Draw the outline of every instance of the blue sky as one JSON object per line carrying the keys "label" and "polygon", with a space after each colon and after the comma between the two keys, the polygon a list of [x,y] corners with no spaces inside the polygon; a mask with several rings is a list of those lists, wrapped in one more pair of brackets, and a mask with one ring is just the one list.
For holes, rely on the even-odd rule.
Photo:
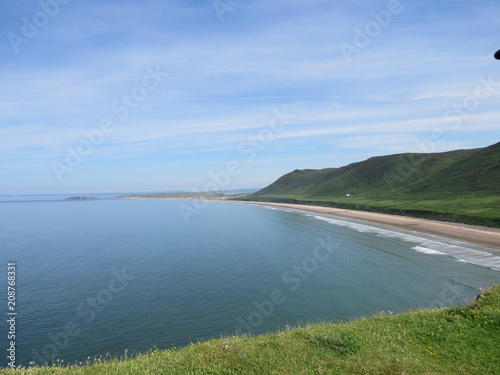
{"label": "blue sky", "polygon": [[493,59],[494,52],[500,48],[499,1],[385,1],[267,0],[175,1],[43,0],[33,1],[2,2],[0,16],[0,194],[115,192],[182,190],[204,190],[211,181],[226,189],[264,187],[293,169],[338,167],[374,156],[404,152],[423,152],[482,147],[498,142],[500,131],[500,62]]}

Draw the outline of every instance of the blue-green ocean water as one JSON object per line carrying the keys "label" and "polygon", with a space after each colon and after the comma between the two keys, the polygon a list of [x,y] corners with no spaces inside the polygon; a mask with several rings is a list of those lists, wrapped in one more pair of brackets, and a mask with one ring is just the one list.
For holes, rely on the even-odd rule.
{"label": "blue-green ocean water", "polygon": [[[488,254],[485,247],[339,217],[247,204],[216,202],[194,206],[190,201],[105,199],[88,201],[70,201],[54,195],[46,199],[35,197],[23,201],[6,196],[0,204],[0,287],[1,299],[0,350],[7,352],[6,294],[7,262],[14,261],[17,266],[16,364],[64,359],[66,363],[108,354],[119,355],[146,350],[154,346],[160,348],[179,347],[199,340],[236,334],[259,334],[309,322],[347,320],[384,311],[396,312],[419,307],[439,307],[473,298],[479,289],[500,281],[500,258]],[[192,214],[187,223],[181,213],[187,206]],[[7,366],[6,355],[1,355],[0,366]]]}

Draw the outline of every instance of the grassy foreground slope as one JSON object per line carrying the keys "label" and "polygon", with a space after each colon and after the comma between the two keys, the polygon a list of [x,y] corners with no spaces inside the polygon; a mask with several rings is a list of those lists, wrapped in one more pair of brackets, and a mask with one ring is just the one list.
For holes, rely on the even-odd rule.
{"label": "grassy foreground slope", "polygon": [[316,324],[268,335],[247,338],[235,337],[194,344],[186,348],[166,351],[155,351],[133,358],[112,360],[105,363],[87,364],[71,368],[60,366],[2,370],[5,375],[32,374],[87,374],[91,375],[106,374],[274,374],[438,374],[493,374],[498,374],[500,369],[500,287],[496,286],[482,293],[480,298],[467,306],[428,310],[411,311],[397,315],[384,314],[347,323],[335,324]]}
{"label": "grassy foreground slope", "polygon": [[[331,168],[319,170],[296,170],[283,176],[266,188],[244,198],[248,200],[319,205],[420,217],[496,227],[500,227],[500,142],[486,148],[426,154],[403,154],[374,157],[362,162],[355,163],[339,168]],[[344,194],[355,195],[346,199]]]}

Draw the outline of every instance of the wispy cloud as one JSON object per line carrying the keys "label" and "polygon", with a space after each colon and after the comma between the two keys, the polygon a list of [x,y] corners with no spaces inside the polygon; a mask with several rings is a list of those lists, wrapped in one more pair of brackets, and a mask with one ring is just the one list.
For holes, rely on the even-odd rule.
{"label": "wispy cloud", "polygon": [[[490,56],[498,47],[491,41],[497,30],[498,2],[484,2],[479,4],[460,1],[446,6],[433,2],[401,2],[402,12],[392,16],[390,22],[348,63],[339,45],[353,42],[357,29],[363,30],[376,14],[387,8],[386,1],[337,3],[322,1],[262,1],[244,2],[221,21],[210,2],[192,3],[168,1],[118,2],[90,0],[84,3],[71,2],[16,54],[6,37],[0,45],[0,79],[5,87],[0,93],[0,180],[5,188],[37,192],[37,187],[57,191],[82,186],[132,190],[148,186],[163,187],[200,182],[202,173],[241,156],[237,147],[268,125],[274,108],[287,107],[296,117],[247,167],[247,173],[237,180],[242,184],[267,184],[282,173],[297,168],[313,168],[352,162],[376,154],[411,151],[414,144],[440,128],[448,134],[436,150],[486,146],[498,129],[500,84],[499,66]],[[53,162],[64,162],[69,148],[74,148],[85,139],[82,132],[96,130],[103,118],[112,119],[114,127],[65,181],[59,182],[50,167]],[[147,68],[159,65],[169,76],[142,101],[137,101],[126,118],[121,118],[111,107],[116,100],[123,100],[144,78]],[[479,78],[492,76],[499,86],[455,127],[443,117],[445,113],[474,94]],[[32,16],[38,9],[37,4],[14,3],[5,5],[0,28],[3,36],[13,31],[21,35],[22,18]],[[131,182],[142,170],[149,172],[139,185]]]}

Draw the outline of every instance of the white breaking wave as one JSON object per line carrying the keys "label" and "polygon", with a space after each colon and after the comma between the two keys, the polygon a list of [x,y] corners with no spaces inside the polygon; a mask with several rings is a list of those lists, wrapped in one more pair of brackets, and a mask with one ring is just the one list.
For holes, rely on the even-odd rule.
{"label": "white breaking wave", "polygon": [[290,209],[283,208],[271,206],[264,206],[265,208],[278,211],[292,212],[296,212],[298,210]]}
{"label": "white breaking wave", "polygon": [[400,239],[406,242],[417,244],[422,246],[416,246],[420,249],[412,248],[415,250],[423,253],[425,248],[428,254],[442,254],[452,256],[459,260],[500,271],[500,257],[483,250],[488,250],[488,247],[457,240],[449,239],[433,235],[397,228],[397,230],[385,229],[391,227],[386,225],[385,228],[359,223],[337,218],[314,215],[316,219],[328,222],[332,224],[347,227],[362,232],[377,234],[383,237]]}
{"label": "white breaking wave", "polygon": [[[341,218],[334,215],[323,216],[304,211],[298,209],[282,208],[273,207],[273,209],[291,212],[299,212],[303,214],[335,225],[347,227],[355,230],[361,233],[371,233],[381,237],[400,239],[406,242],[420,245],[413,247],[413,250],[430,255],[446,255],[454,257],[461,262],[465,262],[500,271],[500,257],[488,252],[488,249],[495,250],[498,249],[491,248],[462,241],[445,238],[434,235],[399,228],[389,229],[394,227],[381,224],[384,228],[372,225],[371,223],[363,220]],[[363,221],[363,224],[358,222]]]}
{"label": "white breaking wave", "polygon": [[447,254],[440,251],[435,250],[419,246],[414,246],[416,247],[411,248],[418,252],[426,254],[444,255],[446,255]]}

